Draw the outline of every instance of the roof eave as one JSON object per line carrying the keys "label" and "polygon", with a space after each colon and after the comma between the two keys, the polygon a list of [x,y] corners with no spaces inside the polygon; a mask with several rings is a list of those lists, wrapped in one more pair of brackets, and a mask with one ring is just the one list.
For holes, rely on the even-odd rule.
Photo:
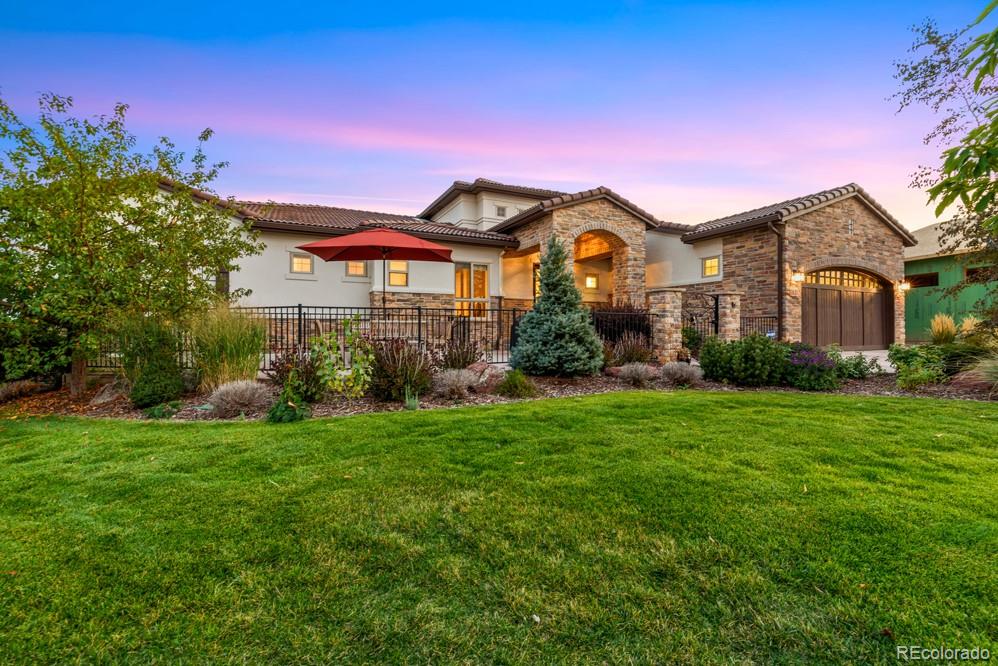
{"label": "roof eave", "polygon": [[683,234],[681,240],[685,243],[692,243],[698,241],[710,239],[767,225],[769,222],[780,223],[784,223],[779,214],[772,214],[766,216],[722,227],[700,231],[694,231]]}
{"label": "roof eave", "polygon": [[[359,230],[316,225],[284,222],[272,220],[262,220],[254,218],[253,227],[260,230],[301,233],[310,235],[339,236],[350,234]],[[519,241],[512,237],[508,240],[502,239],[482,239],[419,231],[401,230],[405,233],[423,239],[470,245],[480,245],[498,247],[519,247]]]}

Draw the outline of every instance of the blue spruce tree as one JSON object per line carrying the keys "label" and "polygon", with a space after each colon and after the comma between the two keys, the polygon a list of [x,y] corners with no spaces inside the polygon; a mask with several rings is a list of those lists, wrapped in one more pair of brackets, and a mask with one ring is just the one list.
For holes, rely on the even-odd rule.
{"label": "blue spruce tree", "polygon": [[601,370],[603,363],[602,344],[591,324],[588,312],[583,308],[581,295],[574,283],[574,278],[566,266],[567,255],[563,243],[552,237],[548,243],[540,263],[540,294],[532,310],[523,317],[517,329],[518,340],[511,353],[511,365],[529,375],[564,376],[593,375]]}

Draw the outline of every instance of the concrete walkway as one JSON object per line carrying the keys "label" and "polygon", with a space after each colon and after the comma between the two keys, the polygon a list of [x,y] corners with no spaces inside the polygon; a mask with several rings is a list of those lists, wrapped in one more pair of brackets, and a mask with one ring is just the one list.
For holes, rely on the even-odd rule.
{"label": "concrete walkway", "polygon": [[844,357],[849,357],[861,354],[868,359],[872,358],[877,360],[884,371],[892,373],[896,372],[896,368],[890,363],[887,356],[888,350],[884,349],[882,350],[865,350],[861,352],[857,351],[843,351],[842,353]]}

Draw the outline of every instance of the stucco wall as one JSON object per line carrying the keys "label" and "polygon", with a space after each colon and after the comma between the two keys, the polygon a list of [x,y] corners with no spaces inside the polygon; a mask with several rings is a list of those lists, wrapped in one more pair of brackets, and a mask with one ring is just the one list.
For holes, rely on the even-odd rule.
{"label": "stucco wall", "polygon": [[[371,291],[381,292],[382,274],[380,261],[369,262],[367,278],[347,277],[345,262],[325,262],[315,258],[313,275],[290,274],[290,255],[298,245],[319,240],[321,236],[275,232],[263,232],[261,238],[267,246],[261,255],[244,258],[240,263],[240,270],[230,275],[230,289],[250,288],[253,292],[240,303],[244,305],[288,305],[295,304],[358,307],[369,307]],[[454,265],[446,263],[409,262],[409,287],[388,287],[388,293],[408,294],[416,293],[453,295],[454,289]],[[502,282],[501,248],[482,247],[459,244],[440,243],[453,250],[452,257],[456,263],[465,261],[488,264],[491,296],[499,296]]]}
{"label": "stucco wall", "polygon": [[[692,244],[682,242],[680,235],[649,231],[646,236],[646,284],[648,288],[686,285],[700,283],[720,282],[724,274],[723,239],[710,239]],[[721,256],[721,272],[717,277],[703,278],[701,274],[701,258]]]}
{"label": "stucco wall", "polygon": [[[482,192],[478,194],[462,193],[446,207],[432,217],[433,221],[443,222],[483,230],[487,230],[493,226],[517,214],[518,210],[525,210],[537,203],[535,199],[486,192]],[[496,206],[506,206],[506,216],[502,218],[496,215]]]}

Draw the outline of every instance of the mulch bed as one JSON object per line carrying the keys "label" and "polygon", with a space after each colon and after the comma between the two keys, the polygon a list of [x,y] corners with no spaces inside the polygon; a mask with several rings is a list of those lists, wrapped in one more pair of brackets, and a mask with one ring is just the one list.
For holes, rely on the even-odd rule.
{"label": "mulch bed", "polygon": [[[135,408],[124,396],[98,406],[89,403],[99,389],[94,386],[78,402],[71,399],[66,388],[23,397],[4,406],[4,417],[64,415],[106,418],[145,419],[143,411]],[[917,391],[907,391],[897,388],[894,375],[879,375],[863,380],[848,380],[835,394],[906,397],[924,397],[987,401],[991,399],[986,391],[977,388],[946,383],[922,388]],[[578,396],[627,390],[631,387],[615,377],[599,376],[569,379],[549,378],[534,378],[541,398]],[[405,408],[402,404],[376,400],[371,397],[352,400],[340,399],[327,400],[312,406],[312,416],[341,416],[366,413],[400,411]],[[467,399],[455,402],[431,396],[421,397],[420,402],[422,410],[515,402],[519,400],[486,393],[470,393]],[[214,420],[209,410],[204,409],[205,396],[188,395],[180,399],[181,407],[172,420]],[[784,387],[738,387],[712,382],[703,382],[697,390],[722,391],[757,391],[803,393],[795,389]],[[251,420],[264,418],[265,412],[248,414],[244,418]],[[273,387],[274,398],[278,393],[277,387]]]}

